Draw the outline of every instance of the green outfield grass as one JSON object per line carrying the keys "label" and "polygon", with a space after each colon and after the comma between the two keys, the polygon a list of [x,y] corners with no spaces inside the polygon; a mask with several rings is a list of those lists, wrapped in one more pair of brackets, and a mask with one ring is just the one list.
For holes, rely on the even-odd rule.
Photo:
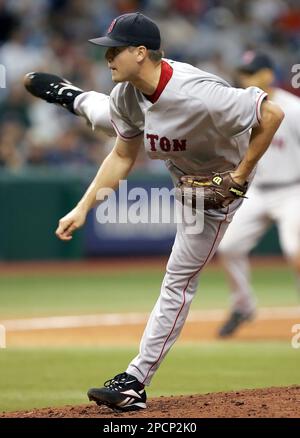
{"label": "green outfield grass", "polygon": [[[149,389],[149,396],[201,393],[248,388],[300,384],[299,350],[293,350],[289,342],[212,342],[197,344],[178,344],[167,357]],[[69,404],[87,403],[86,390],[91,386],[100,385],[107,379],[124,370],[132,357],[137,353],[136,349],[123,347],[110,349],[104,348],[11,348],[0,350],[0,410],[15,410]],[[129,272],[123,273],[46,275],[39,274],[14,277],[2,274],[0,280],[0,319],[52,315],[82,314],[106,312],[150,312],[159,293],[161,281],[165,271],[157,269],[141,270],[137,273]],[[256,268],[253,277],[260,305],[267,306],[290,306],[299,304],[291,272],[286,266],[272,268]],[[204,272],[198,292],[193,304],[193,309],[225,307],[228,303],[227,287],[223,272],[214,269]]]}
{"label": "green outfield grass", "polygon": [[[164,273],[163,269],[140,270],[136,273],[130,272],[121,273],[91,274],[42,275],[36,274],[16,277],[1,275],[0,282],[0,318],[26,317],[48,315],[84,314],[89,313],[150,311],[156,300],[160,290],[160,286]],[[290,306],[299,304],[299,298],[296,293],[293,276],[289,268],[284,266],[280,267],[274,268],[269,267],[256,269],[253,274],[253,282],[259,300],[259,304],[263,306]],[[202,275],[198,293],[194,300],[193,309],[206,308],[221,308],[229,305],[228,288],[222,271],[208,270]]]}
{"label": "green outfield grass", "polygon": [[[150,397],[154,396],[213,392],[273,386],[283,386],[300,383],[299,350],[293,350],[289,343],[280,342],[228,343],[213,342],[199,344],[177,345],[168,356],[155,377],[148,393]],[[124,370],[128,362],[136,353],[135,349],[121,347],[112,349],[101,348],[39,349],[9,349],[0,351],[0,411],[29,409],[43,407],[87,403],[86,392],[89,387],[102,385],[105,380]]]}

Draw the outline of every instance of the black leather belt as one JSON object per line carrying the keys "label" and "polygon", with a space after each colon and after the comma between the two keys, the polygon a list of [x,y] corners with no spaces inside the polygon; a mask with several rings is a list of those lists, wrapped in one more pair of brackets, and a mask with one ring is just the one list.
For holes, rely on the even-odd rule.
{"label": "black leather belt", "polygon": [[255,184],[255,180],[254,182],[254,186],[259,189],[262,190],[267,190],[278,189],[295,185],[300,184],[300,179],[298,179],[293,181],[278,183],[273,183],[259,184]]}

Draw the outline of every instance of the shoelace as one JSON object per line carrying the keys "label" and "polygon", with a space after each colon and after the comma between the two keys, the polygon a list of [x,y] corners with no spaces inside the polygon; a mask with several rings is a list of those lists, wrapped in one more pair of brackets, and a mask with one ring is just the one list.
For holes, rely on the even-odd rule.
{"label": "shoelace", "polygon": [[65,101],[67,97],[72,98],[74,97],[74,91],[72,88],[68,88],[68,93],[59,93],[60,89],[64,88],[65,86],[66,90],[69,83],[67,82],[63,84],[58,84],[52,83],[50,84],[50,88],[46,93],[49,99],[54,99],[57,101]]}
{"label": "shoelace", "polygon": [[113,379],[107,380],[104,384],[104,386],[112,390],[117,388],[121,389],[126,381],[128,377],[127,373],[122,373],[118,375],[116,375]]}

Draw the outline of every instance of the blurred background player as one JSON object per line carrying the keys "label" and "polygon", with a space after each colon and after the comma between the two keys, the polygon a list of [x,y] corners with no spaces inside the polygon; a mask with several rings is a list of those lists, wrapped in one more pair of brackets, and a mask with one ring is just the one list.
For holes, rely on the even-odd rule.
{"label": "blurred background player", "polygon": [[279,234],[280,244],[284,253],[296,272],[297,286],[300,291],[300,122],[300,98],[274,85],[275,78],[273,62],[267,54],[251,51],[247,51],[243,56],[243,61],[238,70],[238,81],[241,87],[257,86],[267,92],[270,99],[278,104],[285,111],[285,119],[276,133],[268,150],[259,163],[253,183],[248,193],[248,200],[242,205],[225,234],[219,248],[219,254],[228,275],[232,302],[230,315],[224,325],[220,328],[219,335],[223,337],[232,335],[244,322],[252,320],[255,316],[256,302],[251,285],[248,255],[272,223],[276,223]]}

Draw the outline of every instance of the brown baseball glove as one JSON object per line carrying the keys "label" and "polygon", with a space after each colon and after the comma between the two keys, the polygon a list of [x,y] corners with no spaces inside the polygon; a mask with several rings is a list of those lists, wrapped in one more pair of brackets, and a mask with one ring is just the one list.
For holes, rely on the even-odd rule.
{"label": "brown baseball glove", "polygon": [[185,175],[181,177],[177,186],[181,191],[183,201],[187,198],[192,201],[192,206],[195,207],[198,198],[204,198],[204,210],[213,209],[220,209],[226,207],[235,200],[239,198],[246,198],[245,195],[248,187],[247,183],[243,186],[235,182],[232,177],[230,172],[225,172],[221,173],[213,173],[210,175],[203,176],[193,175]]}

